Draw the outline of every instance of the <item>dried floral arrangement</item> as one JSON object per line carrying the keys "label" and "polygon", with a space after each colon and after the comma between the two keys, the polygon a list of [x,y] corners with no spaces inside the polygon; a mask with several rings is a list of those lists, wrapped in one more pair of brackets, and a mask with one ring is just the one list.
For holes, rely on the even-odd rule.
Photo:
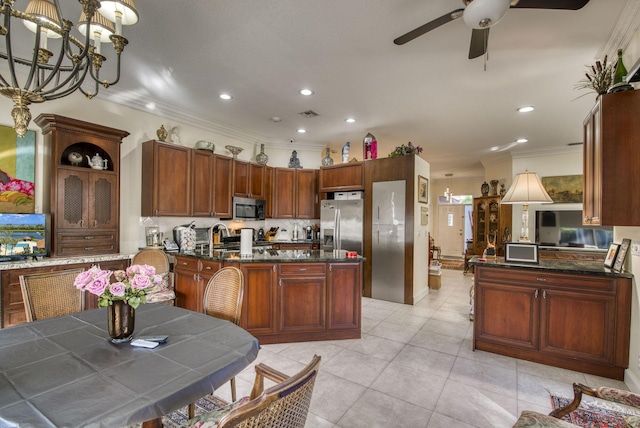
{"label": "dried floral arrangement", "polygon": [[406,145],[402,144],[402,145],[396,147],[394,151],[389,154],[388,157],[403,156],[403,155],[418,154],[422,152],[423,148],[419,146],[415,146],[410,142]]}
{"label": "dried floral arrangement", "polygon": [[588,89],[593,91],[600,95],[601,94],[606,94],[609,89],[613,85],[616,63],[607,63],[607,56],[605,56],[602,62],[597,60],[595,65],[587,66],[587,71],[585,74],[585,79],[580,80],[576,86],[576,89]]}

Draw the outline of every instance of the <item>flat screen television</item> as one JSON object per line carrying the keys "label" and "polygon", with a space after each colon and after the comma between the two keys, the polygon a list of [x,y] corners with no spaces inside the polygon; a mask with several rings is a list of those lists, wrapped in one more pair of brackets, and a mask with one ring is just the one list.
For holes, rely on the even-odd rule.
{"label": "flat screen television", "polygon": [[586,226],[582,225],[582,210],[560,210],[554,211],[542,210],[535,212],[535,242],[541,246],[581,248],[597,250],[607,250],[611,242],[613,242],[613,227],[609,226]]}
{"label": "flat screen television", "polygon": [[20,214],[0,213],[0,262],[5,261],[22,260],[31,257],[43,257],[48,255],[49,250],[48,246],[49,216],[46,214]]}

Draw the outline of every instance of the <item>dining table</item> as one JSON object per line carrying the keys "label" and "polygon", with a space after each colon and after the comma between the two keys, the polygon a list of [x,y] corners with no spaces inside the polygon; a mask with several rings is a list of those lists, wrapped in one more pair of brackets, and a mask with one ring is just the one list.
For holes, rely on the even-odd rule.
{"label": "dining table", "polygon": [[181,308],[162,304],[143,304],[136,309],[134,337],[167,335],[167,341],[153,349],[132,346],[129,342],[117,344],[111,342],[107,330],[107,309],[100,308],[0,329],[0,427],[125,427],[159,418],[213,392],[247,367],[257,356],[259,348],[258,340],[233,323]]}

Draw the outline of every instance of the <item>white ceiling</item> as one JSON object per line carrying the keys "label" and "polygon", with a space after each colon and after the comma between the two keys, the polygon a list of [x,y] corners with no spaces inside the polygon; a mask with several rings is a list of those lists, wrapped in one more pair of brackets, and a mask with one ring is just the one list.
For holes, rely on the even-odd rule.
{"label": "white ceiling", "polygon": [[[328,145],[337,152],[347,140],[355,147],[351,154],[361,160],[362,139],[369,131],[378,139],[380,156],[386,156],[396,145],[411,142],[424,148],[422,155],[430,164],[433,179],[450,172],[457,177],[485,175],[480,161],[509,151],[515,138],[526,137],[530,142],[516,149],[538,150],[582,141],[582,121],[595,101],[595,94],[573,89],[597,55],[601,55],[628,0],[592,0],[579,11],[513,9],[490,31],[489,58],[484,71],[484,58],[467,60],[471,31],[460,18],[422,36],[405,45],[395,46],[393,39],[437,17],[462,6],[461,0],[136,0],[141,19],[137,25],[123,29],[130,42],[123,55],[123,77],[105,96],[140,109],[153,100],[158,114],[208,128],[242,129],[248,139],[268,144],[284,144],[295,138],[293,147]],[[537,109],[528,115],[517,114],[516,107],[532,103]],[[306,98],[297,93],[303,87],[313,88],[315,95]],[[305,118],[298,113],[311,109],[320,115],[314,119]],[[222,91],[232,94],[234,99],[226,102],[217,98]],[[348,115],[358,119],[353,125],[343,122]],[[273,115],[283,119],[278,124],[269,120]],[[307,134],[297,134],[298,127],[306,128]]]}

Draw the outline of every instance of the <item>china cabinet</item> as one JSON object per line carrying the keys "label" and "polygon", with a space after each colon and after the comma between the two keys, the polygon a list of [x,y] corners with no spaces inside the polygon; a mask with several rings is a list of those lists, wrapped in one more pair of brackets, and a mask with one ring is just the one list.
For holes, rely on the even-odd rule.
{"label": "china cabinet", "polygon": [[120,146],[123,138],[130,134],[125,131],[51,114],[40,114],[35,121],[42,129],[45,145],[50,147],[51,159],[50,202],[52,231],[51,256],[57,257],[119,253]]}
{"label": "china cabinet", "polygon": [[510,234],[512,219],[512,209],[510,205],[500,203],[500,196],[483,196],[474,198],[473,215],[473,242],[475,254],[482,255],[490,242],[495,244],[497,255],[504,255],[504,245],[505,240]]}

